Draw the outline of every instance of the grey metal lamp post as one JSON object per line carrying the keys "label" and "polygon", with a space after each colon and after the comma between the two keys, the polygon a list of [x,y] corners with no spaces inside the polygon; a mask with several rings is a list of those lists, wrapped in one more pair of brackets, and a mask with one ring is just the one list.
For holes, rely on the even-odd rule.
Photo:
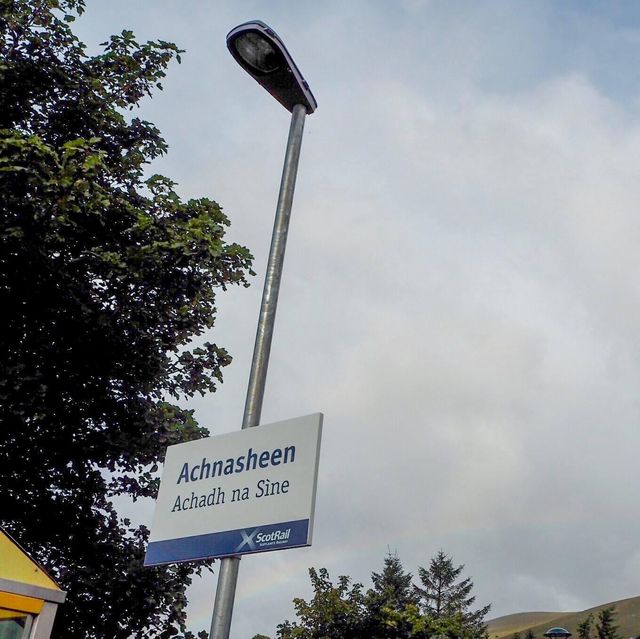
{"label": "grey metal lamp post", "polygon": [[[258,426],[260,419],[287,237],[303,132],[305,115],[315,112],[317,102],[285,46],[275,32],[263,22],[256,20],[242,24],[231,30],[227,36],[227,46],[231,54],[243,68],[292,114],[267,268],[242,425],[243,429]],[[230,630],[240,557],[228,557],[221,559],[210,635],[210,639],[228,639]]]}

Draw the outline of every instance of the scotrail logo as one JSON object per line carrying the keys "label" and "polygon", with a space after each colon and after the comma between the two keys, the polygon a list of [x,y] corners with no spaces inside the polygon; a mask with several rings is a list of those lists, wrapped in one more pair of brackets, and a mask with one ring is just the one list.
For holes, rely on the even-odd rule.
{"label": "scotrail logo", "polygon": [[267,534],[259,533],[256,536],[256,541],[260,544],[268,543],[270,542],[283,543],[289,540],[291,529],[289,528],[285,530],[276,530],[271,532]]}
{"label": "scotrail logo", "polygon": [[253,540],[254,536],[255,536],[259,529],[255,529],[250,533],[244,530],[240,531],[242,537],[242,541],[235,550],[235,552],[242,550],[246,545],[249,550],[255,550],[256,548],[255,542]]}
{"label": "scotrail logo", "polygon": [[245,547],[250,551],[256,550],[262,547],[267,546],[283,544],[287,543],[290,537],[291,529],[279,530],[275,530],[269,533],[261,533],[259,527],[250,532],[244,530],[240,531],[242,540],[234,552],[242,551]]}

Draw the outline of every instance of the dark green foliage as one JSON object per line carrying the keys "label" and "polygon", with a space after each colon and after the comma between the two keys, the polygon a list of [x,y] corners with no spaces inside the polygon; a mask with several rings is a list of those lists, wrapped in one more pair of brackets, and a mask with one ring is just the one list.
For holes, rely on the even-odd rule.
{"label": "dark green foliage", "polygon": [[181,201],[169,179],[157,175],[144,180],[145,165],[168,149],[158,130],[149,122],[124,115],[159,86],[168,64],[181,53],[175,45],[161,41],[138,44],[129,30],[108,39],[101,55],[89,58],[69,27],[84,8],[84,0],[0,0],[0,341],[0,522],[48,568],[70,595],[60,610],[55,633],[69,639],[171,637],[184,625],[185,588],[195,567],[187,565],[149,569],[141,568],[147,532],[118,517],[109,499],[120,494],[135,499],[156,495],[157,480],[153,477],[167,445],[203,436],[207,432],[196,424],[190,412],[174,404],[182,398],[215,390],[230,359],[225,350],[208,342],[192,348],[189,341],[213,326],[216,289],[245,282],[252,258],[244,248],[223,241],[228,221],[216,203],[206,199]]}
{"label": "dark green foliage", "polygon": [[299,621],[293,623],[286,621],[279,625],[277,636],[281,639],[323,639],[327,638],[356,639],[365,639],[363,621],[365,610],[365,600],[361,584],[352,584],[348,576],[339,576],[337,585],[332,583],[327,570],[323,568],[317,571],[311,567],[309,573],[314,592],[313,598],[308,602],[300,598],[294,599],[294,605]]}
{"label": "dark green foliage", "polygon": [[596,623],[595,624],[595,630],[597,639],[621,639],[618,631],[618,627],[615,623],[615,607],[608,607],[599,611]]}
{"label": "dark green foliage", "polygon": [[[339,577],[337,585],[332,583],[326,570],[309,570],[315,596],[308,602],[302,599],[295,599],[294,603],[298,620],[294,622],[286,621],[278,626],[277,639],[478,639],[486,637],[486,632],[482,619],[489,607],[472,614],[464,607],[445,605],[437,616],[429,608],[430,599],[421,598],[420,591],[412,583],[412,575],[405,572],[397,555],[389,553],[385,558],[382,573],[372,573],[373,587],[363,594],[361,584],[352,585],[350,579],[345,576]],[[469,596],[468,580],[464,580],[467,606],[474,602],[474,598]]]}
{"label": "dark green foliage", "polygon": [[529,628],[525,634],[525,639],[535,639],[535,636],[531,628]]}
{"label": "dark green foliage", "polygon": [[593,619],[593,615],[589,614],[582,622],[578,624],[577,629],[577,634],[579,639],[592,639]]}
{"label": "dark green foliage", "polygon": [[516,631],[513,635],[512,638],[513,639],[521,639],[521,637],[520,633]]}
{"label": "dark green foliage", "polygon": [[[419,568],[418,573],[421,585],[416,588],[421,600],[423,609],[427,616],[436,621],[443,619],[447,621],[448,628],[441,630],[448,635],[457,636],[464,631],[470,636],[483,637],[486,633],[484,619],[491,606],[486,606],[475,611],[470,610],[476,598],[470,594],[473,587],[471,578],[459,579],[465,565],[454,566],[452,558],[440,550],[431,560],[428,568]],[[457,620],[452,627],[450,623]]]}
{"label": "dark green foliage", "polygon": [[397,554],[389,552],[384,559],[383,569],[381,573],[372,573],[373,588],[367,592],[368,607],[386,605],[399,610],[411,604],[417,604],[418,600],[412,584],[412,575],[404,571],[402,564]]}
{"label": "dark green foliage", "polygon": [[372,573],[373,588],[367,591],[366,598],[366,613],[365,625],[368,631],[367,635],[372,638],[389,639],[408,637],[413,629],[412,619],[417,611],[418,601],[412,582],[412,574],[404,572],[401,562],[397,555],[389,552],[385,558],[382,573]]}

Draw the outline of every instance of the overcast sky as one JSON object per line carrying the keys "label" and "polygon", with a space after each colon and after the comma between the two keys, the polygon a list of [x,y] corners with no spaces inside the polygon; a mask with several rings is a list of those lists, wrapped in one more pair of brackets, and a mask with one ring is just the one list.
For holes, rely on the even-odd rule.
{"label": "overcast sky", "polygon": [[[161,128],[171,151],[151,168],[175,179],[183,196],[212,196],[231,218],[230,237],[253,250],[257,274],[250,289],[220,294],[214,339],[235,357],[218,394],[192,402],[200,421],[215,434],[239,429],[290,115],[236,65],[224,46],[227,30],[251,18],[263,19],[282,36],[318,99],[318,111],[307,119],[262,421],[266,423],[319,411],[325,416],[313,547],[245,557],[242,561],[231,639],[248,639],[259,632],[273,636],[276,624],[292,615],[291,598],[310,595],[307,567],[323,567],[367,584],[389,548],[397,551],[407,570],[415,571],[442,548],[473,577],[479,605],[493,603],[492,616],[527,610],[576,610],[640,593],[639,494],[640,400],[640,3],[616,1],[327,0],[320,2],[273,0],[88,0],[87,12],[75,25],[91,48],[114,32],[132,28],[138,37],[173,40],[187,50],[181,66],[172,66],[161,93],[143,104],[141,115]],[[193,629],[209,628],[216,578],[208,577],[190,590],[189,620]],[[148,524],[151,508],[137,513]]]}

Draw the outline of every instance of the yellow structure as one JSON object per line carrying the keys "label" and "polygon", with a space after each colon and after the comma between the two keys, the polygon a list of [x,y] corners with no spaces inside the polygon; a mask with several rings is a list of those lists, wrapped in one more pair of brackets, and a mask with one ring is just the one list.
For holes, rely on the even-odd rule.
{"label": "yellow structure", "polygon": [[0,529],[0,639],[49,639],[58,604],[64,602],[66,594],[29,556],[7,533]]}

